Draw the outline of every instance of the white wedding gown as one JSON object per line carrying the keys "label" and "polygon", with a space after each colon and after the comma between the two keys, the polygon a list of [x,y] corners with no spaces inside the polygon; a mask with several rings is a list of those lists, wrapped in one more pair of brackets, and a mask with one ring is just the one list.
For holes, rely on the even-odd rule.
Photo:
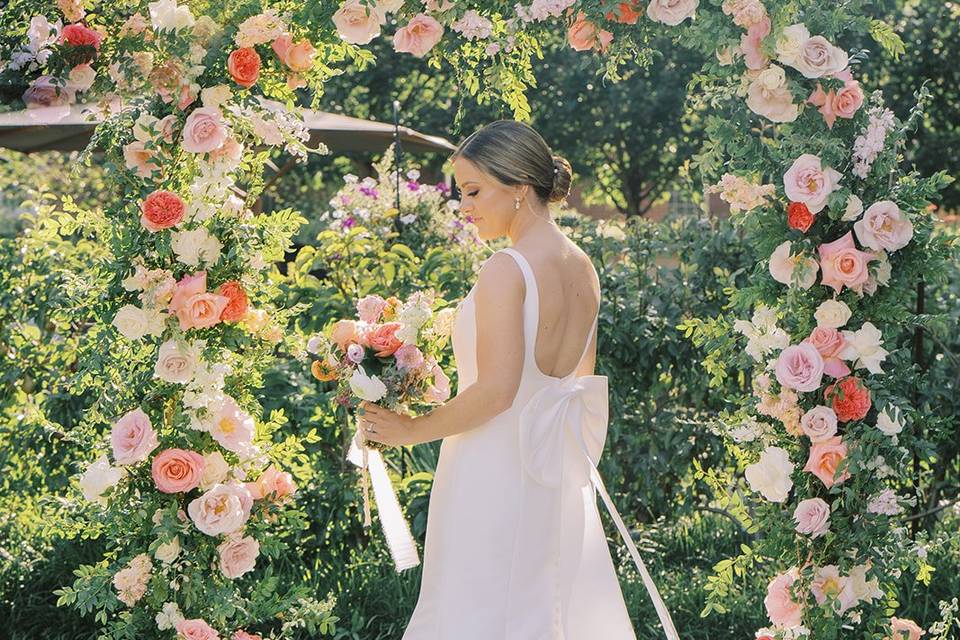
{"label": "white wedding gown", "polygon": [[[472,430],[443,439],[429,503],[419,600],[402,640],[635,640],[636,636],[629,617],[599,517],[595,487],[615,513],[595,468],[605,441],[607,422],[607,377],[595,375],[576,377],[574,372],[562,379],[540,372],[534,354],[539,315],[538,289],[531,266],[517,250],[503,249],[520,265],[526,284],[524,307],[524,364],[519,388],[511,408]],[[458,374],[458,395],[477,379],[475,310],[472,289],[462,301],[455,322],[452,341]],[[658,614],[669,623],[668,638],[679,638],[631,540],[626,541],[657,606]],[[585,356],[598,323],[595,319],[580,360]],[[618,515],[614,516],[622,534],[629,536]]]}

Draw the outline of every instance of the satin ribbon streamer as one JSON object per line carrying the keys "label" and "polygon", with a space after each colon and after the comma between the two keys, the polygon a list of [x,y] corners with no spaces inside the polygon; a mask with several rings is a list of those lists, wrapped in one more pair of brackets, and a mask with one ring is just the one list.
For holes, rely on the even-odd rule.
{"label": "satin ribbon streamer", "polygon": [[[590,482],[599,493],[635,563],[653,603],[667,638],[671,640],[680,640],[673,621],[637,549],[629,532],[608,493],[596,465],[603,449],[608,423],[608,381],[606,376],[591,375],[567,378],[548,385],[534,394],[522,411],[520,417],[520,445],[522,462],[527,473],[537,482],[550,488],[559,488],[566,482],[575,482],[580,488]],[[573,473],[573,478],[564,480],[564,473]],[[568,458],[565,453],[573,454]]]}
{"label": "satin ribbon streamer", "polygon": [[[395,565],[396,571],[401,572],[420,564],[417,548],[408,524],[401,510],[384,462],[380,452],[365,446],[358,420],[357,429],[350,445],[347,460],[360,468],[369,475],[373,488],[374,497],[386,541]],[[365,474],[364,479],[364,497],[365,527],[370,525],[369,498]]]}

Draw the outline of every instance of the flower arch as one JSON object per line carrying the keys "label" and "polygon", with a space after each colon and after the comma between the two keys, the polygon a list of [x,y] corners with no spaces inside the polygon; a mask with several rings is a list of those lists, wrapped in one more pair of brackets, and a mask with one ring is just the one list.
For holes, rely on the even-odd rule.
{"label": "flower arch", "polygon": [[[929,567],[892,519],[904,506],[902,461],[920,446],[916,428],[924,420],[905,397],[901,384],[915,375],[908,350],[893,343],[891,331],[920,322],[899,300],[935,271],[930,201],[949,178],[901,173],[896,152],[911,124],[900,122],[856,78],[856,64],[866,53],[842,49],[844,34],[870,32],[886,50],[897,54],[903,46],[888,26],[862,16],[863,1],[835,4],[773,0],[628,0],[536,0],[516,3],[493,0],[356,0],[304,3],[239,0],[211,3],[11,0],[1,21],[0,82],[8,106],[57,111],[82,98],[112,114],[95,133],[115,171],[102,215],[87,218],[111,248],[103,310],[105,345],[128,363],[124,388],[100,402],[94,419],[111,426],[108,450],[81,475],[80,487],[115,523],[134,516],[142,534],[121,539],[100,572],[114,588],[94,605],[103,617],[121,608],[126,620],[149,621],[187,637],[250,639],[250,629],[297,603],[299,615],[331,628],[330,603],[312,602],[300,591],[280,600],[261,589],[242,594],[233,581],[284,549],[278,532],[297,526],[296,484],[280,463],[295,460],[302,446],[294,437],[275,441],[283,416],[262,417],[253,392],[277,348],[304,355],[282,328],[295,309],[273,309],[268,266],[280,258],[301,220],[293,211],[253,214],[267,147],[306,157],[306,133],[293,108],[305,87],[319,98],[324,81],[347,66],[374,62],[364,44],[389,36],[397,53],[452,66],[466,92],[481,100],[502,99],[521,120],[530,114],[525,96],[544,35],[560,28],[573,48],[600,55],[606,76],[616,81],[621,66],[651,59],[650,36],[668,32],[711,57],[689,89],[710,108],[707,145],[693,160],[712,190],[725,199],[761,255],[748,286],[732,291],[731,308],[752,318],[681,326],[709,347],[725,347],[730,358],[714,372],[723,377],[729,368],[753,369],[753,397],[742,398],[720,428],[743,472],[748,491],[727,491],[738,479],[702,471],[749,530],[767,533],[740,556],[720,565],[704,615],[721,610],[737,576],[762,560],[774,567],[765,602],[770,624],[758,638],[837,637],[851,629],[861,638],[915,636],[915,624],[893,616],[895,576],[908,569],[929,580]],[[90,575],[60,592],[63,603],[79,604]],[[170,589],[180,591],[189,612],[170,604]]]}

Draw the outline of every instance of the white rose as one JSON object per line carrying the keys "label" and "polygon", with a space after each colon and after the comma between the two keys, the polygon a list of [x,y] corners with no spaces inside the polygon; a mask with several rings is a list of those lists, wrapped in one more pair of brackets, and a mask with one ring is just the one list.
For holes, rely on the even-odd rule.
{"label": "white rose", "polygon": [[783,68],[776,65],[770,65],[758,75],[757,80],[766,90],[772,91],[783,87],[786,83],[786,77]]}
{"label": "white rose", "polygon": [[888,352],[879,345],[883,344],[881,333],[869,320],[863,324],[859,331],[842,331],[846,344],[838,355],[842,359],[850,361],[856,359],[855,368],[864,368],[875,374],[883,373],[880,363],[884,361]]}
{"label": "white rose", "polygon": [[160,561],[167,564],[172,563],[175,558],[179,555],[181,549],[178,536],[175,536],[170,542],[159,545],[154,554],[155,558]]}
{"label": "white rose", "polygon": [[162,631],[175,628],[176,625],[184,619],[184,617],[179,609],[178,605],[174,602],[168,602],[163,605],[161,612],[156,615],[155,619],[158,629]]}
{"label": "white rose", "polygon": [[149,326],[147,315],[144,310],[133,305],[127,304],[120,309],[115,316],[111,324],[125,337],[130,340],[138,340],[144,337],[148,332]]}
{"label": "white rose", "polygon": [[785,501],[793,484],[791,477],[794,467],[790,460],[787,451],[779,447],[769,447],[761,454],[759,462],[749,465],[746,469],[745,475],[751,489],[760,493],[767,499],[773,502],[781,502]]}
{"label": "white rose", "polygon": [[852,312],[844,302],[836,300],[827,300],[820,304],[814,314],[818,326],[829,328],[838,328],[844,326],[851,316]]}
{"label": "white rose", "polygon": [[224,481],[230,469],[229,465],[222,455],[218,450],[204,455],[204,469],[201,479],[200,488],[206,490],[210,488],[214,485]]}
{"label": "white rose", "polygon": [[699,0],[651,0],[646,11],[648,18],[654,21],[673,26],[679,25],[682,21],[688,18],[692,20],[695,18],[695,12],[699,4]]}
{"label": "white rose", "polygon": [[349,380],[350,387],[354,394],[363,399],[372,402],[378,402],[386,393],[386,387],[382,381],[376,376],[367,376],[363,368],[358,366]]}
{"label": "white rose", "polygon": [[106,505],[106,499],[101,495],[112,487],[119,483],[125,474],[123,469],[111,466],[106,455],[102,456],[89,466],[80,478],[79,484],[84,496],[88,501],[95,502],[102,505]]}
{"label": "white rose", "polygon": [[96,76],[96,70],[88,63],[75,66],[70,72],[68,76],[68,86],[77,91],[87,91],[92,85]]}
{"label": "white rose", "polygon": [[161,31],[170,30],[176,31],[186,27],[190,27],[194,25],[195,19],[187,6],[178,6],[176,0],[160,0],[148,4],[150,18],[152,26],[156,29]]}
{"label": "white rose", "polygon": [[813,36],[802,43],[800,50],[792,66],[808,79],[817,78],[839,72],[846,68],[848,64],[848,56],[846,52],[833,45],[822,36]]}
{"label": "white rose", "polygon": [[231,99],[232,95],[231,88],[227,85],[220,85],[203,88],[201,91],[201,100],[204,107],[217,108]]}
{"label": "white rose", "polygon": [[186,384],[192,379],[198,363],[198,355],[194,347],[178,344],[176,340],[171,339],[161,345],[159,351],[154,374],[158,378],[167,382]]}
{"label": "white rose", "polygon": [[177,231],[172,234],[171,247],[176,254],[179,261],[191,267],[198,267],[201,261],[208,266],[216,264],[219,260],[222,247],[220,241],[202,226],[192,230]]}
{"label": "white rose", "polygon": [[878,414],[876,424],[877,428],[886,435],[890,436],[894,436],[900,433],[903,429],[903,425],[900,419],[900,413],[899,409],[895,407],[891,407],[895,417],[891,417],[887,412],[887,407]]}
{"label": "white rose", "polygon": [[851,194],[847,199],[845,211],[840,220],[849,222],[857,220],[863,212],[863,204],[861,200],[858,196]]}
{"label": "white rose", "polygon": [[775,49],[778,61],[793,67],[799,56],[802,45],[810,38],[809,30],[801,23],[785,27],[777,39]]}

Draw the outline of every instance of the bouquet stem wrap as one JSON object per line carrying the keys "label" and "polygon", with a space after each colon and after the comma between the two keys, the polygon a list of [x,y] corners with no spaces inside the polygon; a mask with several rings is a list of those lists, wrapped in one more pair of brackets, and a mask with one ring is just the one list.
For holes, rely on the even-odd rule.
{"label": "bouquet stem wrap", "polygon": [[347,457],[348,461],[361,468],[363,475],[364,503],[364,525],[369,526],[371,522],[369,492],[369,484],[372,484],[374,496],[385,538],[397,571],[400,572],[420,564],[418,551],[409,526],[402,512],[388,475],[385,463],[379,451],[367,447],[357,419],[357,429],[352,439]]}

